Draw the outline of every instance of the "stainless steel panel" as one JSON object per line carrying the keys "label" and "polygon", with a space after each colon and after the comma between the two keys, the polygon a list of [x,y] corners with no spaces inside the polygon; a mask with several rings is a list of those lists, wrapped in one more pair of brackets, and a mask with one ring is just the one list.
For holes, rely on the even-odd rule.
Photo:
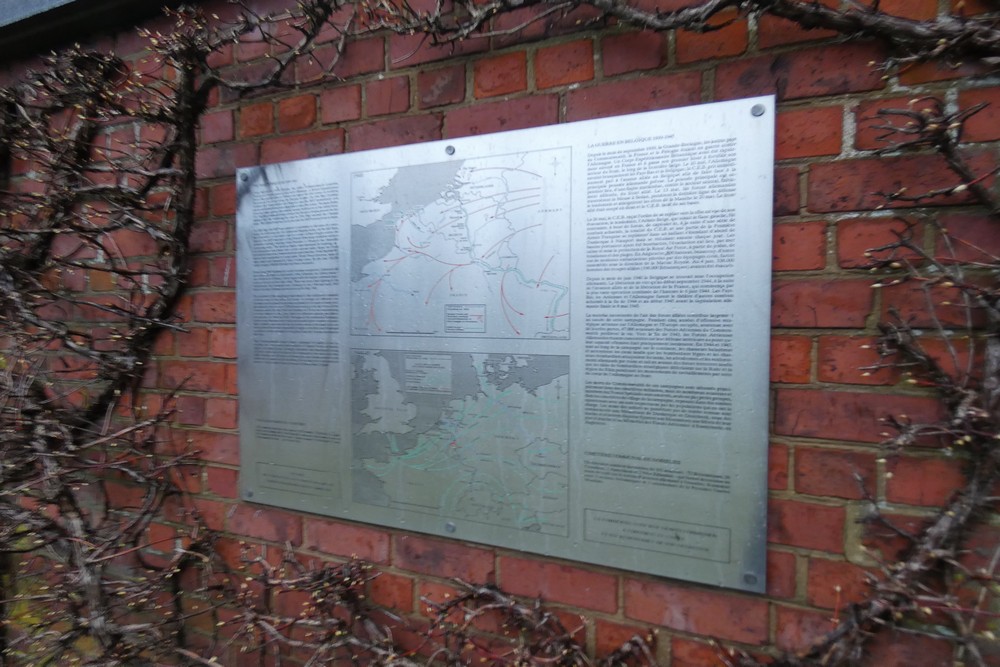
{"label": "stainless steel panel", "polygon": [[769,327],[774,100],[763,97],[243,169],[238,174],[238,315],[242,494],[248,500],[513,549],[751,591],[764,591]]}

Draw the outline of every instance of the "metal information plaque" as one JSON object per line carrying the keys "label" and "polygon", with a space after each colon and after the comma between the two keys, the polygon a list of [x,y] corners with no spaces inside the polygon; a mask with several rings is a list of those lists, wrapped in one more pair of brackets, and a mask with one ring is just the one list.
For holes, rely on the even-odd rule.
{"label": "metal information plaque", "polygon": [[242,169],[238,174],[238,322],[242,495],[247,500],[496,546],[751,591],[764,591],[772,175],[775,112],[773,97],[763,97]]}

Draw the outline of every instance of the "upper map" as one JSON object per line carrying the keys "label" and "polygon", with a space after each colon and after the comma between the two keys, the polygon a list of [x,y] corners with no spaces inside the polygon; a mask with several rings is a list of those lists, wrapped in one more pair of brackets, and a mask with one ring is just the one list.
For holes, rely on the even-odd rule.
{"label": "upper map", "polygon": [[410,335],[444,337],[563,339],[569,338],[570,148],[558,148],[513,154],[353,173],[351,244],[352,333],[362,335]]}

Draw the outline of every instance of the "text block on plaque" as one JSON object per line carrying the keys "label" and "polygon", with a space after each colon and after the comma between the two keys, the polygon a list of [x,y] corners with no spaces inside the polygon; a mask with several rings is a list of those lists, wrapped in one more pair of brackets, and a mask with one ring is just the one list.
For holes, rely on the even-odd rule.
{"label": "text block on plaque", "polygon": [[242,496],[246,500],[477,543],[751,591],[764,591],[772,174],[775,111],[773,97],[761,97],[241,169],[238,174],[238,326]]}

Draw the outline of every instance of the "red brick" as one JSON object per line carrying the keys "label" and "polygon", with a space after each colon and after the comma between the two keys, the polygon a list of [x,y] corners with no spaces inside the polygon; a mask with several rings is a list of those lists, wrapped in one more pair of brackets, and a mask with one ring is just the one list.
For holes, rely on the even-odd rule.
{"label": "red brick", "polygon": [[[894,628],[888,628],[876,634],[866,648],[872,665],[946,665],[955,664],[953,654],[954,644],[949,640],[905,631]],[[984,664],[995,664],[993,661]]]}
{"label": "red brick", "polygon": [[839,107],[821,107],[819,108],[797,109],[779,112],[776,121],[776,132],[777,140],[775,156],[778,160],[839,154],[841,150],[843,118],[843,109]]}
{"label": "red brick", "polygon": [[558,120],[558,95],[541,95],[476,105],[448,111],[445,115],[445,137],[473,136],[491,132],[521,129],[543,125],[555,124]]}
{"label": "red brick", "polygon": [[789,471],[789,450],[788,446],[781,444],[771,443],[769,447],[768,468],[768,488],[771,490],[786,490],[788,487]]}
{"label": "red brick", "polygon": [[[113,250],[117,251],[126,258],[132,258],[144,256],[156,256],[158,252],[158,245],[155,239],[149,234],[128,229],[119,229],[101,236],[101,241]],[[74,254],[71,258],[77,260],[84,258],[84,253]],[[192,247],[196,243],[192,232]]]}
{"label": "red brick", "polygon": [[730,594],[714,590],[675,585],[664,582],[626,580],[625,585],[625,615],[630,618],[667,627],[676,630],[747,643],[763,643],[768,637],[768,603],[764,599]]}
{"label": "red brick", "polygon": [[858,104],[854,112],[856,129],[855,136],[855,147],[864,150],[885,149],[893,141],[907,138],[897,135],[893,136],[880,127],[885,125],[896,126],[903,126],[907,122],[904,118],[894,116],[884,117],[879,115],[879,111],[900,110],[911,111],[916,110],[920,111],[931,106],[930,98],[901,98],[897,97],[864,101]]}
{"label": "red brick", "polygon": [[[871,265],[873,259],[888,259],[889,255],[886,251],[874,252],[875,249],[897,242],[908,233],[906,222],[898,218],[856,218],[837,221],[837,244],[839,265],[844,268],[863,268]],[[916,253],[904,249],[895,251],[891,258],[912,260],[918,257]],[[913,241],[918,247],[922,247],[922,228],[916,225],[911,231]],[[873,251],[872,257],[865,256],[868,251]]]}
{"label": "red brick", "polygon": [[321,93],[319,99],[321,111],[321,123],[330,124],[359,119],[361,115],[361,85],[352,85],[326,90]]}
{"label": "red brick", "polygon": [[776,627],[775,644],[782,650],[796,653],[802,651],[834,629],[837,624],[831,615],[803,609],[782,606],[778,605],[776,609],[775,623]]}
{"label": "red brick", "polygon": [[209,348],[209,340],[211,333],[209,329],[205,328],[192,328],[185,332],[176,332],[177,354],[183,357],[203,357],[208,356]]}
{"label": "red brick", "polygon": [[347,133],[347,145],[349,150],[356,151],[395,146],[441,139],[441,118],[437,115],[425,115],[423,116],[412,116],[366,124],[350,128]]}
{"label": "red brick", "polygon": [[[723,27],[705,32],[682,30],[676,30],[676,58],[679,63],[688,63],[742,54],[746,51],[748,39],[748,29],[747,22],[736,15],[736,9],[722,11],[709,20],[708,24]],[[722,24],[730,20],[727,26]]]}
{"label": "red brick", "polygon": [[701,73],[694,71],[662,76],[651,76],[632,80],[610,83],[571,91],[567,93],[566,110],[566,120],[571,121],[597,118],[690,105],[701,101]]}
{"label": "red brick", "polygon": [[818,504],[779,499],[771,499],[768,504],[768,522],[767,529],[769,542],[783,545],[838,553],[842,553],[844,549],[845,508]]}
{"label": "red brick", "polygon": [[278,115],[278,132],[287,132],[306,129],[314,125],[317,117],[315,95],[307,94],[280,100],[277,107]]}
{"label": "red brick", "polygon": [[[385,66],[385,54],[384,39],[380,36],[348,42],[344,51],[333,70],[334,74],[343,79],[348,79],[360,74],[383,71]],[[319,55],[323,60],[324,64],[329,63],[336,45],[332,44],[327,47],[320,47],[327,50]],[[300,76],[308,80],[311,73],[300,71]]]}
{"label": "red brick", "polygon": [[635,637],[642,638],[650,647],[655,639],[648,629],[633,625],[624,625],[601,619],[596,619],[595,628],[595,652],[598,659],[604,658]]}
{"label": "red brick", "polygon": [[193,426],[199,426],[204,423],[205,413],[205,402],[204,398],[195,396],[178,396],[175,402],[176,414],[176,420],[178,424]]}
{"label": "red brick", "polygon": [[316,157],[320,157],[343,152],[344,140],[344,130],[339,128],[326,130],[278,137],[265,140],[261,148],[261,162],[265,164]]}
{"label": "red brick", "polygon": [[[826,39],[837,36],[837,31],[817,28],[811,29],[800,26],[797,22],[768,14],[764,14],[758,18],[757,40],[759,48],[764,49],[790,44]],[[823,4],[835,6],[839,6],[839,0],[824,0]]]}
{"label": "red brick", "polygon": [[198,178],[217,178],[234,176],[237,168],[252,166],[257,163],[257,147],[252,144],[237,144],[233,145],[219,146],[213,145],[198,151],[196,162],[196,170]]}
{"label": "red brick", "polygon": [[500,586],[508,592],[528,597],[539,597],[545,600],[603,612],[614,613],[618,606],[618,582],[615,576],[559,564],[513,557],[501,557],[500,562]]}
{"label": "red brick", "polygon": [[905,415],[921,421],[934,421],[941,415],[941,407],[937,400],[931,397],[890,395],[879,393],[842,392],[802,389],[777,389],[774,428],[776,434],[802,437],[876,443],[885,439],[884,433],[892,430],[880,421],[885,417]]}
{"label": "red brick", "polygon": [[237,499],[239,496],[239,489],[238,485],[239,473],[237,470],[225,468],[209,467],[207,470],[207,490],[211,493],[217,496],[230,499]]}
{"label": "red brick", "polygon": [[[949,287],[944,284],[931,284],[912,281],[882,288],[882,306],[881,319],[887,321],[896,320],[891,311],[896,310],[901,320],[914,327],[935,329],[939,326],[962,328],[966,327],[967,319],[971,319],[973,327],[982,326],[985,322],[984,314],[981,308],[974,306],[967,309],[963,304],[962,293],[958,287]],[[933,310],[929,309],[932,303]]]}
{"label": "red brick", "polygon": [[274,109],[269,102],[262,102],[258,104],[249,104],[240,108],[240,137],[258,137],[265,134],[271,134],[274,130]]}
{"label": "red brick", "polygon": [[964,486],[965,478],[963,472],[964,462],[955,460],[903,457],[890,458],[887,464],[887,472],[886,497],[889,502],[923,506],[939,506],[945,504],[953,494]]}
{"label": "red brick", "polygon": [[226,392],[232,383],[235,372],[233,364],[228,363],[193,361],[161,361],[160,366],[160,382],[162,387],[166,389],[180,388],[183,383],[183,389],[190,391],[203,391]]}
{"label": "red brick", "polygon": [[225,216],[234,215],[236,211],[236,189],[234,183],[222,183],[211,188],[211,212],[213,216]]}
{"label": "red brick", "polygon": [[197,253],[218,252],[225,250],[228,235],[229,221],[208,221],[195,223],[190,235],[190,250]]}
{"label": "red brick", "polygon": [[186,431],[175,429],[172,433],[172,440],[178,453],[192,450],[200,460],[228,465],[239,465],[239,440],[236,435],[199,431]]}
{"label": "red brick", "polygon": [[266,508],[248,504],[237,503],[231,512],[227,512],[226,525],[228,530],[234,534],[281,544],[289,542],[296,546],[302,543],[302,517],[282,510]]}
{"label": "red brick", "polygon": [[716,644],[712,644],[675,637],[671,639],[671,667],[726,667],[728,660],[723,659],[725,650]]}
{"label": "red brick", "polygon": [[540,48],[535,55],[534,67],[536,87],[542,89],[590,80],[594,79],[594,63],[593,42],[589,40],[580,40],[550,47]]}
{"label": "red brick", "polygon": [[807,601],[813,606],[835,610],[844,608],[850,603],[860,603],[870,595],[871,589],[868,583],[869,571],[845,561],[838,561],[819,558],[810,558],[808,568],[807,591]]}
{"label": "red brick", "polygon": [[200,122],[202,132],[201,135],[203,143],[215,143],[225,141],[231,141],[234,137],[234,131],[233,112],[229,110],[222,111],[210,112],[203,115]]}
{"label": "red brick", "polygon": [[419,108],[425,109],[462,102],[465,98],[466,92],[466,74],[464,66],[460,65],[439,69],[417,72],[418,100]]}
{"label": "red brick", "polygon": [[937,0],[880,0],[879,7],[881,11],[891,15],[917,20],[932,19],[937,16],[938,10],[938,4]]}
{"label": "red brick", "polygon": [[237,428],[238,424],[238,403],[236,399],[211,397],[206,399],[206,425],[213,428],[232,429]]}
{"label": "red brick", "polygon": [[403,612],[409,612],[413,610],[414,604],[414,593],[415,585],[413,579],[406,577],[384,572],[380,572],[369,584],[369,597],[374,604]]}
{"label": "red brick", "polygon": [[395,546],[393,564],[400,568],[416,572],[447,578],[451,577],[458,578],[470,583],[486,583],[494,580],[494,554],[490,550],[469,546],[453,541],[444,541],[408,535],[399,535],[394,538]]}
{"label": "red brick", "polygon": [[[800,494],[835,497],[849,499],[862,499],[865,495],[862,491],[862,485],[872,494],[875,490],[875,480],[876,472],[875,455],[852,451],[798,447],[795,451],[795,491]],[[860,477],[860,481],[855,476]]]}
{"label": "red brick", "polygon": [[790,599],[796,597],[797,583],[797,560],[795,554],[773,550],[769,550],[767,554],[767,596],[772,597]]}
{"label": "red brick", "polygon": [[200,292],[192,295],[193,314],[196,320],[200,322],[225,323],[235,323],[236,315],[236,305],[235,292]]}
{"label": "red brick", "polygon": [[872,311],[873,291],[868,280],[832,280],[824,278],[796,281],[774,281],[771,320],[774,327],[833,328],[862,328]]}
{"label": "red brick", "polygon": [[605,76],[613,76],[633,71],[655,69],[660,67],[667,62],[666,51],[666,34],[644,31],[643,32],[612,35],[604,37],[601,42],[603,72]]}
{"label": "red brick", "polygon": [[962,141],[994,141],[1000,139],[1000,87],[991,87],[960,91],[958,99],[959,109],[965,110],[982,103],[987,103],[986,107],[966,119],[963,128]]}
{"label": "red brick", "polygon": [[773,336],[770,345],[770,378],[772,382],[799,383],[806,383],[810,381],[811,375],[811,361],[812,339],[804,336]]}
{"label": "red brick", "polygon": [[523,50],[476,61],[473,66],[474,74],[474,93],[476,98],[483,98],[523,91],[527,89],[527,65],[526,54]]}
{"label": "red brick", "polygon": [[715,79],[716,99],[723,100],[773,93],[781,100],[787,100],[881,89],[885,84],[881,72],[870,63],[884,61],[884,49],[872,44],[855,42],[850,44],[842,44],[810,48],[772,56],[765,56],[724,63],[718,66]]}
{"label": "red brick", "polygon": [[307,517],[304,522],[305,538],[304,547],[327,554],[346,557],[355,557],[371,562],[388,563],[390,549],[390,536],[385,530],[321,518]]}
{"label": "red brick", "polygon": [[231,329],[213,328],[210,341],[210,355],[214,357],[233,359],[237,357],[236,340],[236,329]]}
{"label": "red brick", "polygon": [[542,4],[500,13],[495,19],[493,25],[498,34],[512,32],[514,34],[499,34],[494,39],[494,49],[556,36],[578,32],[596,24],[601,17],[601,11],[595,7],[584,5],[557,12],[552,12]]}
{"label": "red brick", "polygon": [[392,34],[389,38],[389,61],[392,68],[405,68],[454,57],[484,51],[489,47],[489,41],[484,39],[472,39],[438,45],[433,45],[426,35],[419,33],[411,35]]}
{"label": "red brick", "polygon": [[958,214],[943,216],[938,221],[951,239],[951,249],[939,236],[935,251],[938,257],[965,262],[995,263],[1000,255],[1000,234],[996,218],[986,213],[980,214]]}
{"label": "red brick", "polygon": [[776,216],[797,214],[800,208],[800,176],[799,169],[795,167],[775,169],[774,180],[774,191],[773,212]]}
{"label": "red brick", "polygon": [[876,385],[895,384],[899,379],[899,372],[892,368],[882,368],[872,369],[871,366],[882,365],[892,362],[892,356],[881,360],[877,347],[877,339],[869,336],[856,337],[822,336],[819,342],[818,367],[818,381],[847,384]]}
{"label": "red brick", "polygon": [[409,78],[405,76],[398,76],[385,79],[371,81],[366,86],[366,109],[369,116],[385,115],[404,112],[409,109],[410,97]]}
{"label": "red brick", "polygon": [[990,74],[990,67],[976,62],[969,62],[957,65],[948,60],[936,60],[910,65],[900,69],[899,77],[900,83],[907,86],[935,82],[953,80],[963,78],[970,79]]}
{"label": "red brick", "polygon": [[810,222],[779,224],[774,226],[773,247],[772,254],[774,271],[816,270],[824,268],[826,264],[826,224],[823,220]]}

